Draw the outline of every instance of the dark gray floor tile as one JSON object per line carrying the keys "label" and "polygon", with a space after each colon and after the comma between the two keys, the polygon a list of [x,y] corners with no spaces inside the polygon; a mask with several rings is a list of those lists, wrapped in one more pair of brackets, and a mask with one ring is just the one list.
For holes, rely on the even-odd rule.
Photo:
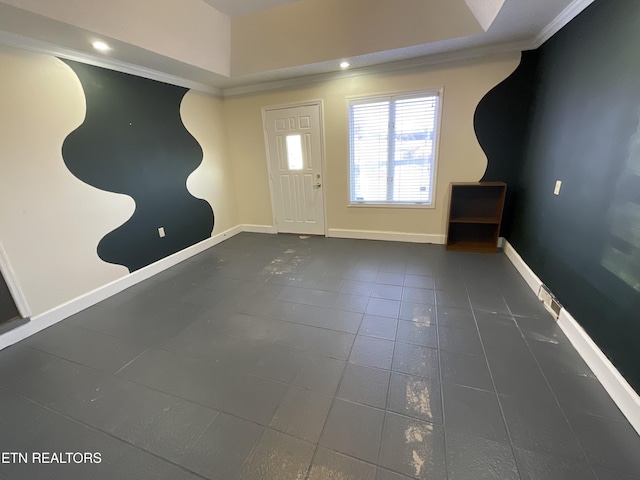
{"label": "dark gray floor tile", "polygon": [[376,480],[410,480],[410,477],[393,472],[382,468],[378,468],[377,473]]}
{"label": "dark gray floor tile", "polygon": [[337,393],[337,397],[345,400],[384,409],[386,404],[387,392],[389,387],[390,371],[352,364],[347,364]]}
{"label": "dark gray floor tile", "polygon": [[466,434],[451,431],[447,428],[446,442],[448,471],[450,480],[520,480],[512,449],[510,445]]}
{"label": "dark gray floor tile", "polygon": [[404,273],[399,273],[385,272],[379,271],[376,277],[375,283],[388,285],[401,286],[404,284],[405,279]]}
{"label": "dark gray floor tile", "polygon": [[469,294],[472,307],[474,311],[490,312],[496,314],[508,314],[510,313],[507,305],[502,295],[489,296],[479,295],[474,297],[471,292]]}
{"label": "dark gray floor tile", "polygon": [[324,480],[329,479],[352,480],[376,480],[376,467],[370,464],[361,461],[354,458],[348,457],[337,452],[321,447],[319,447],[314,457],[309,475],[307,480]]}
{"label": "dark gray floor tile", "polygon": [[401,305],[399,317],[400,320],[411,321],[416,323],[429,324],[436,324],[436,310],[435,306],[408,302],[402,302]]}
{"label": "dark gray floor tile", "polygon": [[[15,376],[12,380],[5,383],[8,388],[28,398],[57,412],[76,418],[82,415],[91,408],[92,399],[97,395],[101,387],[109,377],[104,373],[27,347],[23,349],[15,349],[18,354],[14,358],[22,364],[16,367]],[[9,367],[9,363],[4,363],[5,367]]]}
{"label": "dark gray floor tile", "polygon": [[151,349],[119,372],[118,376],[215,409],[219,409],[228,396],[230,392],[238,387],[242,379],[242,373],[222,370],[208,363],[167,352]]}
{"label": "dark gray floor tile", "polygon": [[370,298],[365,312],[366,314],[389,317],[392,318],[398,318],[400,309],[400,301],[384,299],[382,298],[374,298]]}
{"label": "dark gray floor tile", "polygon": [[443,385],[445,424],[447,428],[458,432],[472,435],[507,444],[509,440],[500,407],[495,393],[452,384]]}
{"label": "dark gray floor tile", "polygon": [[350,295],[365,296],[370,296],[372,291],[375,284],[373,282],[369,282],[353,280],[349,280],[344,282],[343,287],[341,293]]}
{"label": "dark gray floor tile", "polygon": [[442,426],[432,424],[386,412],[380,452],[379,466],[417,479],[442,480],[447,479],[446,468],[444,430]]}
{"label": "dark gray floor tile", "polygon": [[443,414],[441,392],[440,385],[438,381],[426,378],[416,377],[400,374],[393,372],[391,379],[387,402],[387,410],[403,415],[434,423],[443,424]]}
{"label": "dark gray floor tile", "polygon": [[111,378],[96,391],[87,408],[77,412],[76,419],[171,461],[177,461],[193,446],[216,416],[216,411],[137,384],[116,378]]}
{"label": "dark gray floor tile", "polygon": [[365,406],[351,403],[341,400],[335,400],[328,417],[319,444],[328,448],[371,463],[376,463],[379,449],[384,417],[384,411]]}
{"label": "dark gray floor tile", "polygon": [[455,290],[435,290],[436,301],[436,305],[441,306],[453,307],[470,309],[470,301],[467,293],[465,289],[457,289]]}
{"label": "dark gray floor tile", "polygon": [[400,319],[396,337],[396,342],[408,343],[427,347],[436,348],[438,347],[438,342],[437,329],[436,325],[431,325],[401,320]]}
{"label": "dark gray floor tile", "polygon": [[484,355],[483,347],[478,332],[471,329],[450,327],[439,325],[438,328],[439,346],[441,350],[480,356]]}
{"label": "dark gray floor tile", "polygon": [[317,355],[325,356],[338,359],[347,359],[356,335],[309,326],[296,324],[287,324],[282,333],[275,343],[285,347],[302,351]]}
{"label": "dark gray floor tile", "polygon": [[398,343],[395,347],[394,352],[392,370],[409,375],[424,377],[435,379],[439,379],[438,351],[435,349],[414,345]]}
{"label": "dark gray floor tile", "polygon": [[278,296],[277,299],[289,302],[311,305],[329,307],[334,305],[338,295],[338,292],[331,292],[324,290],[317,290],[295,287],[285,287]]}
{"label": "dark gray floor tile", "polygon": [[476,319],[480,333],[483,338],[490,338],[494,337],[505,338],[509,338],[512,336],[521,337],[522,335],[513,317],[509,315],[503,315],[485,312],[477,311],[475,313]]}
{"label": "dark gray floor tile", "polygon": [[373,287],[370,296],[376,298],[380,298],[394,300],[398,301],[402,300],[403,292],[403,288],[398,285],[391,285],[375,283]]}
{"label": "dark gray floor tile", "polygon": [[346,364],[345,362],[330,358],[310,355],[304,364],[298,372],[292,383],[295,385],[328,395],[335,395]]}
{"label": "dark gray floor tile", "polygon": [[273,429],[277,430],[313,443],[318,441],[332,402],[332,397],[294,386],[290,386],[269,425]]}
{"label": "dark gray floor tile", "polygon": [[287,383],[291,383],[306,361],[307,355],[302,352],[274,345],[268,345],[264,347],[262,355],[258,359],[249,369],[250,373]]}
{"label": "dark gray floor tile", "polygon": [[315,289],[340,293],[341,292],[346,282],[346,281],[342,279],[337,277],[323,276],[315,281],[311,287]]}
{"label": "dark gray floor tile", "polygon": [[522,331],[524,336],[528,339],[542,342],[557,343],[569,343],[569,340],[559,326],[557,322],[548,315],[545,317],[515,317],[516,322]]}
{"label": "dark gray floor tile", "polygon": [[576,375],[553,372],[547,372],[546,377],[561,406],[565,409],[573,410],[582,413],[606,417],[620,421],[626,421],[625,417],[604,388],[596,378],[588,376]]}
{"label": "dark gray floor tile", "polygon": [[616,470],[598,466],[597,465],[593,468],[597,475],[598,480],[640,480],[640,474],[636,475],[623,472]]}
{"label": "dark gray floor tile", "polygon": [[[71,420],[60,416],[54,423],[50,425],[29,443],[28,451],[30,458],[28,464],[6,464],[1,468],[8,478],[18,480],[24,479],[35,480],[84,480],[88,478],[99,480],[105,480],[117,478],[133,478],[145,480],[195,480],[199,477],[173,464],[133,446]],[[33,452],[59,453],[74,452],[86,452],[99,455],[91,455],[92,461],[80,463],[41,463],[32,459]],[[95,461],[99,457],[100,462]]]}
{"label": "dark gray floor tile", "polygon": [[209,426],[204,434],[180,461],[181,465],[207,478],[216,479],[237,478],[246,459],[260,439],[264,429],[254,423],[221,413],[215,419]]}
{"label": "dark gray floor tile", "polygon": [[486,361],[474,355],[462,354],[446,351],[440,351],[442,382],[445,384],[456,384],[489,391],[493,391],[494,388]]}
{"label": "dark gray floor tile", "polygon": [[25,344],[54,355],[110,373],[114,373],[146,350],[146,346],[75,326],[64,322],[53,326],[26,340]]}
{"label": "dark gray floor tile", "polygon": [[351,363],[379,368],[386,369],[390,369],[392,362],[394,346],[394,342],[377,338],[358,335],[355,340],[349,359],[349,363]]}
{"label": "dark gray floor tile", "polygon": [[427,289],[434,289],[435,285],[433,277],[427,276],[407,274],[404,279],[404,287],[411,287]]}
{"label": "dark gray floor tile", "polygon": [[538,453],[520,449],[515,450],[522,480],[596,480],[595,474],[587,462],[571,459]]}
{"label": "dark gray floor tile", "polygon": [[594,376],[589,368],[572,345],[568,344],[557,344],[546,342],[530,341],[528,342],[535,357],[543,371],[558,372],[581,375]]}
{"label": "dark gray floor tile", "polygon": [[0,411],[2,411],[2,428],[0,432],[0,452],[22,452],[45,430],[59,418],[58,414],[46,408],[41,406],[22,396],[8,390],[0,388]]}
{"label": "dark gray floor tile", "polygon": [[412,287],[403,287],[402,292],[402,301],[407,302],[420,304],[435,305],[435,292],[431,289],[427,289]]}
{"label": "dark gray floor tile", "polygon": [[398,323],[398,320],[387,317],[382,317],[371,315],[364,315],[364,316],[359,329],[358,334],[361,335],[379,338],[389,340],[395,340]]}
{"label": "dark gray floor tile", "polygon": [[472,312],[469,308],[450,307],[444,306],[438,306],[436,311],[437,315],[437,321],[438,325],[449,327],[477,329],[476,321]]}
{"label": "dark gray floor tile", "polygon": [[500,396],[500,400],[503,410],[507,427],[512,441],[515,447],[545,454],[551,454],[580,460],[584,459],[582,450],[573,431],[558,405],[553,401],[543,401],[533,398],[506,396]]}
{"label": "dark gray floor tile", "polygon": [[640,436],[628,422],[620,422],[606,418],[569,411],[567,415],[581,445],[590,460],[591,464],[624,472],[630,474],[637,474],[640,470]]}
{"label": "dark gray floor tile", "polygon": [[354,295],[341,293],[336,299],[334,306],[335,309],[340,310],[359,313],[365,313],[369,299],[369,296],[359,295]]}
{"label": "dark gray floor tile", "polygon": [[287,386],[285,384],[268,379],[251,375],[244,375],[239,379],[234,379],[234,385],[230,388],[228,388],[219,403],[219,409],[223,411],[257,423],[263,425],[268,425],[281,402],[287,390]]}

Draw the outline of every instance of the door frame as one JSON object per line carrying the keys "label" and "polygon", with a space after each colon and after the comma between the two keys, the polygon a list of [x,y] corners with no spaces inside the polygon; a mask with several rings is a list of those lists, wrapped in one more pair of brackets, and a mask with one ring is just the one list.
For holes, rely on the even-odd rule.
{"label": "door frame", "polygon": [[[272,167],[266,118],[268,111],[274,111],[300,107],[317,106],[319,115],[320,143],[320,158],[323,188],[326,184],[325,149],[323,102],[322,98],[303,102],[274,105],[262,107],[262,117],[263,131],[267,164],[267,170],[272,210],[272,220],[276,234],[278,232],[278,225],[276,221],[276,215],[275,196],[272,175]],[[327,202],[327,190],[325,189],[322,196],[322,205],[324,221],[324,235],[326,238],[328,229],[326,204]]]}

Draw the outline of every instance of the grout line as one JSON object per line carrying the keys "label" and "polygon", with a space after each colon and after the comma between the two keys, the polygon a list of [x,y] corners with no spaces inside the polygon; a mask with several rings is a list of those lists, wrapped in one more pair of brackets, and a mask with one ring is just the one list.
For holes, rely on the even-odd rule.
{"label": "grout line", "polygon": [[473,318],[476,325],[476,330],[480,339],[485,361],[493,387],[494,392],[500,411],[502,419],[508,439],[518,476],[522,479],[522,468],[518,460],[510,429],[507,423],[502,404],[495,382],[492,370],[488,360],[483,338],[480,332],[475,311],[469,295],[469,290],[465,281],[465,287],[469,301]]}
{"label": "grout line", "polygon": [[[343,381],[345,372],[348,364],[348,361],[350,357],[357,338],[357,335],[356,335],[349,351],[346,362],[339,381],[332,399],[329,409],[319,436],[318,435],[318,440],[315,444],[314,451],[309,466],[304,478],[308,480],[312,469],[313,463],[316,457],[320,443],[324,434],[326,428],[327,422],[332,411],[338,394],[339,389]],[[358,329],[359,330],[362,320],[361,320]]]}
{"label": "grout line", "polygon": [[[599,478],[596,472],[589,456],[585,450],[573,426],[566,415],[565,410],[560,403],[556,395],[556,394],[548,380],[546,375],[532,349],[529,341],[522,331],[518,323],[514,321],[518,330],[522,336],[527,346],[527,347],[543,377],[545,382],[549,389],[557,406],[575,439],[575,440],[578,445],[583,456],[590,468],[595,478]],[[567,458],[563,456],[559,456],[562,458]]]}
{"label": "grout line", "polygon": [[144,448],[138,445],[99,428],[72,417],[64,413],[55,410],[48,406],[26,396],[12,389],[8,389],[8,390],[30,402],[61,417],[95,432],[105,435],[120,443],[123,443],[154,457],[161,461],[174,466],[181,470],[194,475],[204,480],[209,480],[208,478],[189,468]]}

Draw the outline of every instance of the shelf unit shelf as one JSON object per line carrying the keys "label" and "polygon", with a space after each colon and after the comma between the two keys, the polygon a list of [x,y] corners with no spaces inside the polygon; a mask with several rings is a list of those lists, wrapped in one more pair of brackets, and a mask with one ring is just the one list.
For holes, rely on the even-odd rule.
{"label": "shelf unit shelf", "polygon": [[501,222],[506,192],[506,182],[477,182],[475,183],[452,183],[450,189],[450,205],[448,222],[446,246],[447,250],[489,253],[495,253],[497,248]]}

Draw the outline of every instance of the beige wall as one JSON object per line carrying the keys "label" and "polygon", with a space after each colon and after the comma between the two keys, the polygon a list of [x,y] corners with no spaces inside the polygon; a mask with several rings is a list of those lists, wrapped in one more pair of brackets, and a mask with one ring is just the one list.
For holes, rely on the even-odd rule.
{"label": "beige wall", "polygon": [[187,181],[187,188],[193,196],[206,200],[213,207],[215,219],[213,234],[217,234],[236,226],[240,223],[237,208],[236,193],[234,188],[235,184],[232,178],[232,164],[228,149],[222,100],[209,95],[191,90],[185,96],[181,105],[181,117],[186,128],[193,135],[203,148],[203,160],[201,164],[189,177]]}
{"label": "beige wall", "polygon": [[451,38],[462,37],[482,32],[479,24],[463,0],[402,0],[400,9],[397,2],[386,0],[300,0],[277,8],[267,9],[233,18],[231,24],[231,74],[235,76],[301,65],[353,57],[366,54],[431,43]]}
{"label": "beige wall", "polygon": [[[126,267],[103,262],[97,255],[97,243],[108,233],[127,221],[135,209],[134,201],[128,196],[99,190],[78,180],[66,167],[61,154],[63,139],[83,122],[86,108],[82,87],[74,72],[64,63],[53,57],[0,47],[0,192],[0,240],[33,315],[39,315],[127,275]],[[238,225],[230,160],[228,155],[223,124],[221,100],[191,90],[184,98],[180,111],[184,124],[201,145],[204,153],[203,164],[188,178],[188,187],[192,194],[209,202],[216,216],[214,233]]]}
{"label": "beige wall", "polygon": [[[225,99],[224,107],[229,139],[229,147],[234,166],[240,220],[244,224],[273,225],[273,220],[262,121],[262,107],[298,103],[318,99],[323,101],[325,152],[325,174],[324,183],[328,229],[363,230],[443,236],[446,231],[448,184],[455,181],[477,181],[482,177],[486,168],[486,157],[477,141],[473,127],[473,118],[476,107],[485,94],[509,75],[519,65],[520,55],[513,54],[488,60],[344,78],[301,87]],[[436,197],[435,208],[406,208],[348,207],[348,97],[388,93],[439,89],[444,87],[440,145],[437,172]]]}
{"label": "beige wall", "polygon": [[[208,5],[202,0],[108,0],[0,0],[0,25],[6,30],[45,39],[48,33],[70,38],[83,34],[85,42],[114,39],[182,62],[205,70],[228,76],[230,72],[231,26],[230,18]],[[74,26],[86,30],[85,34],[79,33],[68,26]],[[38,25],[40,29],[52,31],[31,31],[30,25]],[[18,8],[19,10],[5,9],[2,4]],[[99,38],[87,32],[95,32],[106,37]],[[56,24],[45,20],[51,18]]]}

